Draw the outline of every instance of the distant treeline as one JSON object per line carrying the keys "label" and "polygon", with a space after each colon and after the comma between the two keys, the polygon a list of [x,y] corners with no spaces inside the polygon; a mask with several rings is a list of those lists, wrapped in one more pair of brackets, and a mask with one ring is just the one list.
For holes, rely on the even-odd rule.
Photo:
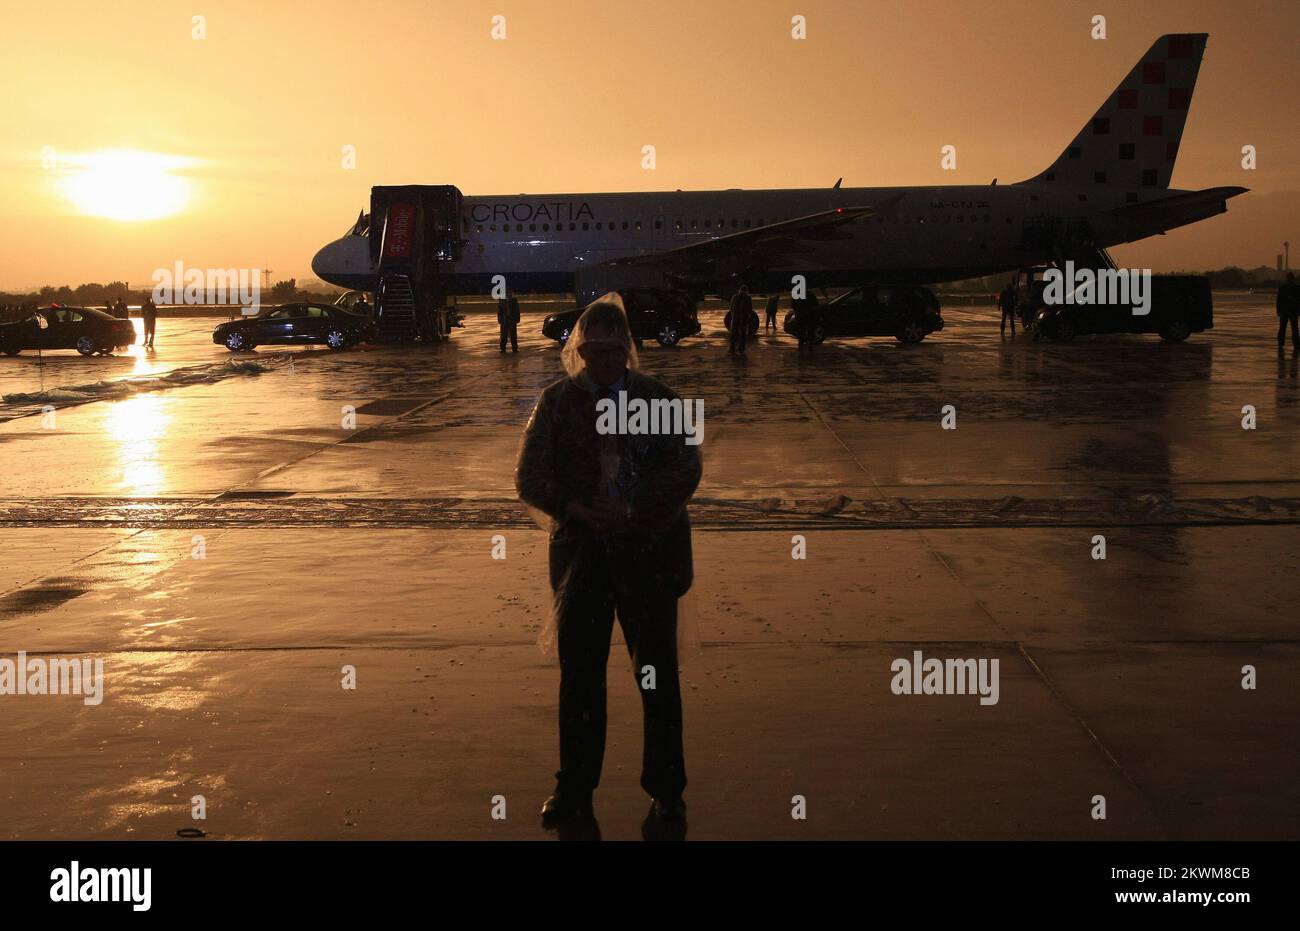
{"label": "distant treeline", "polygon": [[[153,292],[153,288],[128,288],[127,282],[116,281],[105,284],[87,283],[76,286],[63,285],[58,287],[47,285],[34,292],[22,293],[0,291],[0,306],[29,305],[47,306],[54,303],[102,308],[108,303],[123,298],[128,305],[139,305]],[[264,302],[281,303],[296,300],[310,300],[331,303],[343,290],[329,287],[323,290],[307,290],[298,288],[295,279],[277,282],[271,289],[269,295],[264,293],[261,297]]]}

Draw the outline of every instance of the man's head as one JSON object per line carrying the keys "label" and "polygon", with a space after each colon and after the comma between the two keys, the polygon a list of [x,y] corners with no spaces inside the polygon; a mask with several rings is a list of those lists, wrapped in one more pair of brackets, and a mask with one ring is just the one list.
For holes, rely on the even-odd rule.
{"label": "man's head", "polygon": [[562,353],[564,366],[569,375],[576,378],[581,372],[598,384],[607,386],[617,381],[629,367],[637,367],[637,358],[621,297],[615,292],[610,292],[589,305],[579,318]]}

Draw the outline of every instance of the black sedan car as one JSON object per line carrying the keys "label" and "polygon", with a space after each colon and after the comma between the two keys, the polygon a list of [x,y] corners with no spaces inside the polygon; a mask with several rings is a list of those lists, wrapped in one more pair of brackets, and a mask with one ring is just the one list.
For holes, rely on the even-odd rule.
{"label": "black sedan car", "polygon": [[262,344],[295,344],[322,343],[334,350],[345,349],[371,337],[373,326],[370,319],[333,305],[303,302],[264,307],[257,315],[224,322],[214,329],[213,342],[226,346],[231,352],[248,351]]}
{"label": "black sedan car", "polygon": [[97,309],[55,305],[48,307],[40,308],[29,316],[16,322],[0,325],[0,351],[13,357],[24,350],[75,349],[83,355],[106,354],[136,343],[136,332],[130,320],[117,318]]}
{"label": "black sedan car", "polygon": [[[820,344],[826,337],[892,336],[904,343],[920,343],[927,334],[943,329],[944,323],[937,298],[926,288],[914,286],[868,286],[849,291],[818,307],[812,340]],[[787,333],[798,337],[802,327],[797,310],[791,310],[784,319],[783,329]]]}
{"label": "black sedan car", "polygon": [[[628,289],[620,291],[633,337],[638,341],[654,337],[662,346],[673,346],[684,337],[698,334],[701,330],[694,301],[685,292],[644,289]],[[576,308],[549,315],[543,320],[542,334],[564,345],[584,308]]]}

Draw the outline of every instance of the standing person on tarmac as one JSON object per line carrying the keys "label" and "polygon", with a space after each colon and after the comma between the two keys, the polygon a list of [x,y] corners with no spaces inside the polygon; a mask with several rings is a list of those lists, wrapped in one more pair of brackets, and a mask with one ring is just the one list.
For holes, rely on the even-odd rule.
{"label": "standing person on tarmac", "polygon": [[746,353],[746,345],[749,335],[750,317],[753,311],[752,299],[747,290],[746,286],[742,283],[730,303],[731,327],[729,352],[742,354]]}
{"label": "standing person on tarmac", "polygon": [[1276,302],[1276,308],[1279,324],[1277,336],[1278,352],[1284,352],[1286,327],[1290,325],[1293,351],[1300,352],[1300,285],[1297,285],[1294,272],[1288,272],[1285,281],[1279,286]]}
{"label": "standing person on tarmac", "polygon": [[795,316],[799,337],[798,346],[801,351],[806,348],[811,351],[816,342],[814,336],[820,321],[820,316],[817,298],[812,292],[808,292],[806,296],[798,299],[792,298],[792,306],[795,312]]}
{"label": "standing person on tarmac", "polygon": [[123,295],[120,295],[114,307],[114,316],[123,319],[129,319],[129,311]]}
{"label": "standing person on tarmac", "polygon": [[777,313],[779,306],[780,295],[779,292],[773,292],[768,298],[765,307],[765,314],[764,331],[765,335],[770,331],[773,335],[777,335]]}
{"label": "standing person on tarmac", "polygon": [[542,806],[543,825],[551,828],[593,821],[592,796],[600,781],[606,740],[606,679],[613,622],[617,616],[636,678],[654,671],[654,686],[638,678],[644,720],[641,786],[652,799],[642,836],[685,839],[683,720],[677,649],[678,600],[692,586],[693,570],[688,502],[702,478],[698,447],[678,434],[620,435],[601,426],[601,406],[627,402],[654,404],[681,401],[665,384],[640,373],[632,336],[617,295],[607,295],[586,307],[561,354],[566,376],[544,389],[527,424],[516,471],[518,496],[550,527],[549,572],[560,665],[559,718],[560,765],[555,793]]}
{"label": "standing person on tarmac", "polygon": [[498,320],[500,331],[500,352],[505,353],[507,340],[511,343],[511,353],[518,353],[518,345],[517,328],[520,317],[519,303],[512,288],[508,286],[505,298],[498,301]]}
{"label": "standing person on tarmac", "polygon": [[151,295],[147,295],[142,303],[141,310],[144,332],[144,348],[153,349],[155,336],[157,316],[157,309]]}
{"label": "standing person on tarmac", "polygon": [[1015,292],[1009,282],[1000,292],[998,302],[1001,313],[1000,335],[1004,335],[1008,321],[1010,322],[1013,339],[1016,331],[1016,319],[1015,315],[1016,305]]}

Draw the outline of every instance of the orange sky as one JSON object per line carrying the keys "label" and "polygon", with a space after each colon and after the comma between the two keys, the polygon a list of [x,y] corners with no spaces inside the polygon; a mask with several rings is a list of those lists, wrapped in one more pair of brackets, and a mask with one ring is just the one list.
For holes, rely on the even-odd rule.
{"label": "orange sky", "polygon": [[[1027,2],[679,0],[491,0],[373,2],[228,0],[4,3],[2,57],[8,82],[0,91],[0,289],[124,278],[143,285],[157,266],[260,267],[303,279],[315,248],[345,231],[377,183],[456,183],[466,194],[829,185],[842,175],[846,186],[1008,182],[1030,176],[1049,164],[1153,41],[1164,32],[1207,31],[1211,36],[1173,180],[1178,188],[1245,185],[1255,192],[1231,202],[1229,215],[1116,251],[1120,262],[1160,269],[1271,264],[1283,238],[1293,240],[1300,265],[1300,135],[1296,114],[1300,1]],[[128,223],[85,216],[59,191],[59,171],[41,167],[46,145],[64,158],[111,149],[134,149],[187,158],[193,197],[182,212],[167,219]],[[808,40],[792,41],[788,23],[795,12],[808,17]],[[939,148],[957,145],[958,171],[940,170]],[[1090,39],[1090,18],[1107,15],[1108,39]],[[490,39],[491,16],[507,16],[507,40]],[[1240,168],[1245,143],[1259,150],[1258,171]],[[641,146],[657,146],[658,169],[641,169]],[[191,39],[191,15],[206,16],[207,39]],[[356,170],[340,167],[344,145],[357,147]]]}

